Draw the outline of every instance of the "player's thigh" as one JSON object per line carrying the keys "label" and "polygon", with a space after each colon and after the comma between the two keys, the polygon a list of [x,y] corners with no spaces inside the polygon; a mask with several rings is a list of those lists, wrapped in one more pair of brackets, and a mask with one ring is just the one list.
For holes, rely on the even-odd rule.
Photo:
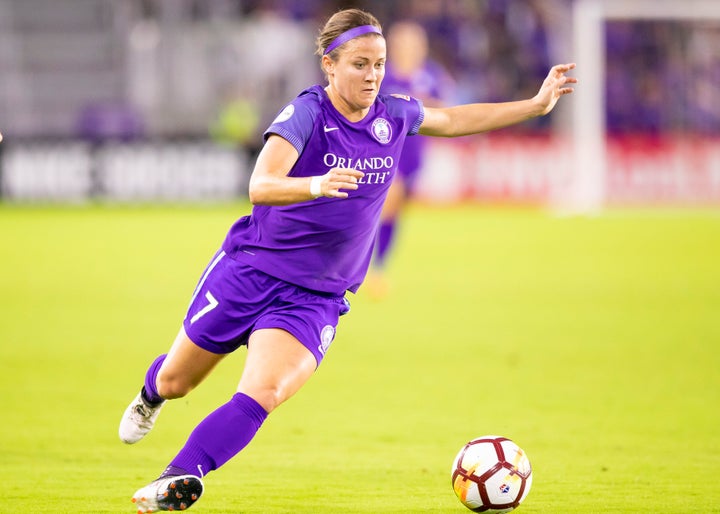
{"label": "player's thigh", "polygon": [[291,334],[285,330],[274,328],[255,330],[250,337],[244,371],[238,385],[238,391],[248,395],[255,399],[265,410],[269,412],[296,393],[307,381],[317,368],[317,362],[313,353]]}
{"label": "player's thigh", "polygon": [[160,395],[167,399],[177,398],[185,395],[201,383],[226,354],[213,353],[198,346],[186,335],[184,328],[181,328],[169,352],[158,373],[157,384]]}

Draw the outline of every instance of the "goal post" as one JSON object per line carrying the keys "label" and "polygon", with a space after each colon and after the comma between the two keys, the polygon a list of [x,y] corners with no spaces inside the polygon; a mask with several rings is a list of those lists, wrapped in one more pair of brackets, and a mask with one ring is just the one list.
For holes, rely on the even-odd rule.
{"label": "goal post", "polygon": [[[560,208],[571,213],[592,214],[601,211],[607,202],[606,180],[607,174],[605,105],[606,56],[604,36],[606,21],[615,20],[720,21],[720,0],[574,0],[572,12],[572,41],[574,58],[578,64],[577,75],[580,79],[571,103],[571,114],[573,161],[571,180],[567,192],[560,201]],[[627,73],[634,73],[630,68]]]}

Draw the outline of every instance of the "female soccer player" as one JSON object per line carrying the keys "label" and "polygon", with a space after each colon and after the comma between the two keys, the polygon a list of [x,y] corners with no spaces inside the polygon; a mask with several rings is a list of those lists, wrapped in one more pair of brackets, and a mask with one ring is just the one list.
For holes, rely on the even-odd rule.
{"label": "female soccer player", "polygon": [[357,291],[369,267],[380,211],[395,173],[405,137],[417,134],[452,137],[492,130],[550,112],[560,97],[571,92],[576,79],[564,75],[575,64],[554,65],[533,99],[497,104],[471,104],[445,108],[426,108],[414,97],[378,95],[385,69],[386,47],[378,19],[362,10],[342,10],[330,17],[318,39],[318,49],[328,85],[309,87],[283,109],[265,133],[265,144],[259,155],[248,188],[253,211],[235,223],[198,282],[181,329],[168,353],[157,358],[147,370],[143,388],[125,411],[118,430],[122,441],[134,444],[149,432],[166,400],[183,397],[196,387],[227,354],[247,344],[246,362],[235,395],[201,421],[158,479],[137,491],[133,497],[140,513],[187,509],[203,494],[203,476],[223,465],[249,443],[270,412],[298,391],[322,360],[334,338],[339,317],[350,310],[343,294]]}

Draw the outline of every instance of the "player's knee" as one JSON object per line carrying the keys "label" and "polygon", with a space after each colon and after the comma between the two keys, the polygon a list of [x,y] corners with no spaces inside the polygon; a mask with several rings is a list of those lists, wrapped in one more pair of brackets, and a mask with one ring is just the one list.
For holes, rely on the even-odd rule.
{"label": "player's knee", "polygon": [[179,377],[170,377],[159,374],[156,381],[156,385],[159,395],[163,398],[168,400],[180,398],[185,396],[193,389],[192,385],[183,380]]}
{"label": "player's knee", "polygon": [[280,387],[265,387],[251,392],[249,395],[261,405],[265,411],[269,413],[279,406],[281,404],[288,398],[288,394]]}

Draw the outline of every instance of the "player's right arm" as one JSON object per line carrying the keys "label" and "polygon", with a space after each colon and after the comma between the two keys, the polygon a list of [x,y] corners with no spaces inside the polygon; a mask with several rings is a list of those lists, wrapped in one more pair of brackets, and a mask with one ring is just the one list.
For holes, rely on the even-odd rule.
{"label": "player's right arm", "polygon": [[[343,168],[333,168],[320,177],[289,177],[289,173],[299,158],[299,154],[294,146],[284,138],[277,135],[270,135],[258,157],[249,184],[249,200],[256,205],[287,205],[307,201],[322,196],[340,198],[345,198],[349,195],[340,189],[353,190],[358,188],[358,180],[364,175],[361,171]],[[311,188],[311,183],[313,179],[317,182]]]}

